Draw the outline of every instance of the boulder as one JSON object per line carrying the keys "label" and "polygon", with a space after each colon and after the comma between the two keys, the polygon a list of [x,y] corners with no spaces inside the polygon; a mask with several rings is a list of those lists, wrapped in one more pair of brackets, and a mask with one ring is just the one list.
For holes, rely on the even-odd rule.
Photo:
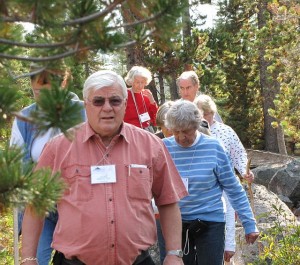
{"label": "boulder", "polygon": [[269,190],[272,191],[283,198],[287,197],[293,204],[300,200],[300,161],[296,160],[293,160],[286,163],[279,163],[262,166],[257,167],[252,170],[255,176],[255,180],[253,181],[257,184],[260,184],[264,186]]}

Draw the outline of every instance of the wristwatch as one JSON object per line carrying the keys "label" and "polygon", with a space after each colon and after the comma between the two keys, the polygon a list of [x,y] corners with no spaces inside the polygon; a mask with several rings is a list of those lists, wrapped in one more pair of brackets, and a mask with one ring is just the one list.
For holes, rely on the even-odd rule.
{"label": "wristwatch", "polygon": [[183,256],[183,251],[181,250],[169,250],[167,253],[167,255],[174,255],[180,258],[184,257]]}

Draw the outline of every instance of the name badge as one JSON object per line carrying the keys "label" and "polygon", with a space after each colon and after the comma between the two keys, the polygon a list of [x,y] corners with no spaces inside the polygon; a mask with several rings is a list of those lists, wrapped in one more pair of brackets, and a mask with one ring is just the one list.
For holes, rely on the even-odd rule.
{"label": "name badge", "polygon": [[150,120],[150,116],[149,116],[148,112],[146,112],[141,114],[140,113],[139,118],[141,122],[142,123]]}
{"label": "name badge", "polygon": [[188,178],[186,178],[182,177],[182,180],[187,191],[188,191]]}
{"label": "name badge", "polygon": [[91,166],[91,184],[110,183],[116,183],[116,174],[115,165],[104,165],[102,166]]}

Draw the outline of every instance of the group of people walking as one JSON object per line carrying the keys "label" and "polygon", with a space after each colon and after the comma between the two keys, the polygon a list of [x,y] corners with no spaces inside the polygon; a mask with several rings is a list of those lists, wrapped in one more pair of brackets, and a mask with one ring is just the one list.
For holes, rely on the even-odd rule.
{"label": "group of people walking", "polygon": [[[83,123],[73,129],[75,137],[71,142],[62,134],[46,133],[47,137],[38,134],[33,127],[25,133],[30,135],[24,137],[25,126],[16,118],[13,125],[11,143],[24,146],[28,155],[26,159],[32,159],[37,163],[35,169],[51,168],[53,174],[59,171],[68,187],[57,205],[57,219],[51,227],[47,225],[47,218],[39,217],[29,205],[25,210],[24,219],[20,217],[20,228],[22,222],[22,232],[21,264],[49,264],[54,249],[53,265],[66,264],[108,265],[119,264],[150,265],[154,263],[147,249],[159,239],[161,262],[166,265],[222,265],[224,261],[229,261],[234,253],[234,237],[228,240],[225,226],[229,223],[234,227],[234,211],[236,212],[245,230],[246,243],[254,243],[259,235],[246,193],[234,173],[235,167],[247,181],[253,181],[253,173],[246,171],[247,156],[245,150],[236,134],[230,127],[223,124],[214,102],[208,95],[197,95],[199,90],[199,79],[194,71],[185,72],[176,80],[181,99],[158,106],[150,90],[146,88],[152,78],[151,73],[144,67],[134,66],[124,79],[113,71],[103,70],[96,72],[88,77],[83,86],[83,101],[74,98],[74,104],[83,104]],[[32,88],[35,89],[39,83],[40,74],[32,77]],[[226,210],[231,204],[233,208],[231,217],[226,217]],[[22,111],[28,115],[36,103]],[[50,78],[48,85],[42,84],[43,88],[50,88],[51,82]],[[154,133],[155,126],[160,126],[161,131]],[[153,214],[156,207],[158,215]],[[47,241],[43,239],[46,234]]]}

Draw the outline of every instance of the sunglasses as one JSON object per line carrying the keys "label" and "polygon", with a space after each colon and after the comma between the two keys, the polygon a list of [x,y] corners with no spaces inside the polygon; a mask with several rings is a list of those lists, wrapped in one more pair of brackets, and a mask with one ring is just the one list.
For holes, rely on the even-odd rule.
{"label": "sunglasses", "polygon": [[[108,98],[107,98],[109,102],[110,106],[113,107],[117,107],[121,105],[124,100],[123,98],[116,96]],[[95,97],[91,100],[87,100],[93,104],[93,106],[100,107],[104,106],[106,99],[106,98],[102,97]]]}

